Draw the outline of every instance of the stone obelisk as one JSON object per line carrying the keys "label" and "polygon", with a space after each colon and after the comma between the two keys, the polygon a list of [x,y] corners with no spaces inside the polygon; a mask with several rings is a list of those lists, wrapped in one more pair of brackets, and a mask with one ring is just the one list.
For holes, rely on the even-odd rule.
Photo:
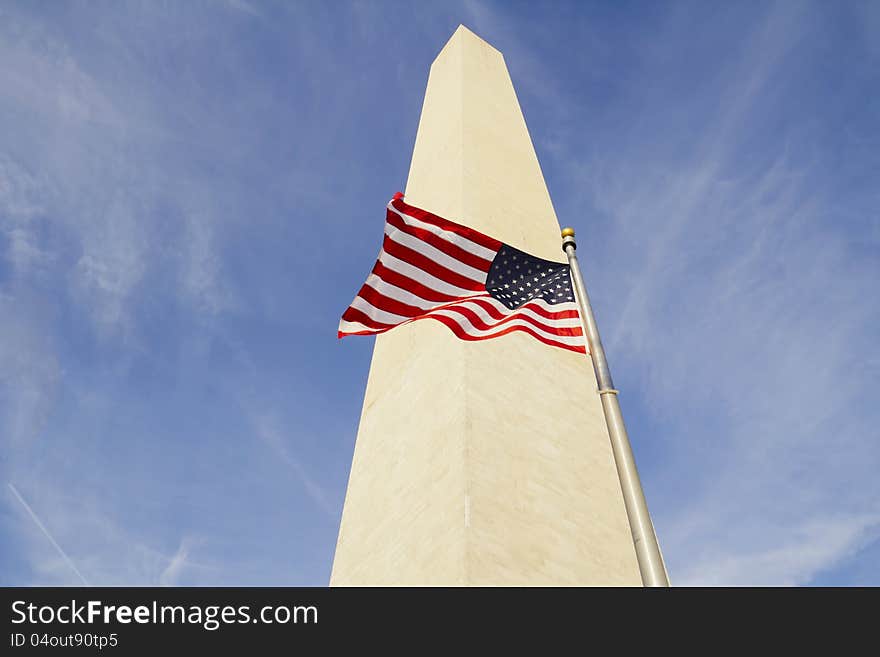
{"label": "stone obelisk", "polygon": [[[591,362],[582,355],[548,346],[521,332],[477,343],[460,340],[438,322],[422,321],[400,326],[376,338],[331,577],[332,585],[642,585],[638,566]],[[564,263],[558,222],[502,54],[461,25],[432,64],[406,188],[407,202],[476,229],[536,256]]]}

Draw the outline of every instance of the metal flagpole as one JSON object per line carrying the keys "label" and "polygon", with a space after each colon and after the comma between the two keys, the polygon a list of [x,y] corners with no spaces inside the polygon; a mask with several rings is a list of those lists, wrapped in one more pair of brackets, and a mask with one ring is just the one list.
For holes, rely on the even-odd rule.
{"label": "metal flagpole", "polygon": [[642,580],[644,586],[669,586],[669,581],[640,481],[618,400],[594,316],[575,252],[576,248],[573,228],[564,228],[561,233],[563,250],[567,256],[581,314],[586,330],[591,357],[598,385],[598,389],[608,429]]}

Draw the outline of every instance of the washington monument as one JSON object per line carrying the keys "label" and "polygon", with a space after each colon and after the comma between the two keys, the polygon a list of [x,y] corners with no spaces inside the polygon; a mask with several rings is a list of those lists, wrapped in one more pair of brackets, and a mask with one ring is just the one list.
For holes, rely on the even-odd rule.
{"label": "washington monument", "polygon": [[[520,332],[481,342],[462,341],[437,322],[421,321],[403,325],[376,337],[330,582],[335,585],[642,585],[642,579],[590,356],[548,347]],[[477,230],[541,258],[565,263],[560,241],[560,227],[502,54],[460,25],[431,66],[406,188],[407,202]]]}

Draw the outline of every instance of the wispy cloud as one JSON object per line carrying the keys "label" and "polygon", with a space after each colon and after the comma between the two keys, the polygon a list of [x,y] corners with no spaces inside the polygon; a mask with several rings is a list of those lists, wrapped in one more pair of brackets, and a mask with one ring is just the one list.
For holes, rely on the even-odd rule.
{"label": "wispy cloud", "polygon": [[317,507],[331,517],[336,517],[338,506],[331,501],[330,496],[309,471],[308,467],[295,455],[291,446],[292,441],[286,438],[278,428],[277,422],[271,414],[263,413],[251,414],[259,437],[284,462],[289,466],[297,478],[305,492]]}
{"label": "wispy cloud", "polygon": [[174,555],[170,558],[168,564],[159,576],[158,580],[160,585],[165,586],[174,586],[178,584],[181,573],[188,564],[189,557],[193,543],[192,539],[186,538],[182,539],[178,548]]}
{"label": "wispy cloud", "polygon": [[54,403],[58,388],[63,379],[63,370],[55,353],[53,340],[40,329],[39,311],[29,309],[20,299],[21,291],[16,290],[4,293],[0,287],[0,312],[5,319],[0,324],[0,410],[0,429],[7,463],[36,440],[46,423]]}
{"label": "wispy cloud", "polygon": [[[38,515],[13,484],[9,483],[10,499],[27,512],[5,529],[11,543],[23,545],[31,573],[20,573],[14,581],[9,573],[4,573],[4,581],[22,585],[169,586],[217,581],[219,566],[211,559],[194,558],[194,553],[207,545],[203,538],[189,533],[178,534],[177,523],[145,530],[129,523],[125,517],[125,511],[137,513],[143,510],[127,501],[131,491],[119,490],[116,503],[109,503],[89,491],[89,486],[80,481],[71,481],[58,477],[59,482],[48,479],[36,469],[29,487],[35,489],[40,511]],[[177,543],[177,550],[166,547]],[[34,525],[40,530],[39,534],[33,531]]]}
{"label": "wispy cloud", "polygon": [[254,7],[254,5],[246,0],[222,0],[223,3],[232,10],[238,11],[250,14],[254,16],[259,16],[260,12]]}
{"label": "wispy cloud", "polygon": [[8,481],[8,486],[15,497],[25,509],[29,516],[41,531],[69,567],[82,583],[88,587],[89,583],[85,578],[66,553],[57,542],[40,519],[24,499],[12,483]]}
{"label": "wispy cloud", "polygon": [[[235,306],[217,254],[221,242],[216,197],[198,175],[174,177],[180,161],[164,162],[156,146],[168,137],[163,93],[152,94],[150,84],[134,66],[117,79],[106,63],[128,61],[130,50],[95,59],[46,22],[9,7],[0,10],[1,115],[0,178],[0,337],[0,437],[4,453],[3,468],[6,478],[26,477],[41,494],[53,536],[35,513],[30,515],[57,549],[55,537],[84,551],[78,567],[93,573],[96,583],[157,582],[166,556],[149,544],[161,545],[162,539],[143,541],[128,535],[90,488],[79,482],[62,494],[55,489],[68,473],[50,471],[50,448],[75,463],[82,452],[83,422],[74,420],[61,436],[52,422],[74,391],[87,399],[95,394],[84,381],[79,351],[98,354],[91,374],[96,376],[109,354],[110,371],[120,375],[148,349],[147,343],[154,326],[143,323],[144,305],[161,293],[165,304],[179,304],[196,316],[212,316]],[[37,544],[28,540],[24,523],[11,534],[34,549],[32,565],[51,582],[68,583]],[[157,208],[185,219],[179,226],[157,214]],[[88,527],[104,539],[93,543],[81,534]],[[174,578],[183,565],[181,561],[164,576]],[[97,35],[97,50],[111,46]],[[17,500],[30,509],[12,484]],[[168,248],[177,241],[183,248]]]}
{"label": "wispy cloud", "polygon": [[854,555],[863,547],[880,536],[880,516],[813,518],[801,525],[788,528],[785,536],[776,537],[772,545],[756,546],[741,545],[737,550],[715,550],[695,556],[679,566],[677,585],[722,586],[753,585],[795,586],[807,584],[819,573]]}

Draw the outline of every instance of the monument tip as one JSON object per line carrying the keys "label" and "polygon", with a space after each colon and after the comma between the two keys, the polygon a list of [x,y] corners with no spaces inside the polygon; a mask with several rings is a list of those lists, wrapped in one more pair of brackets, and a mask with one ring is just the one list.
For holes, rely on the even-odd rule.
{"label": "monument tip", "polygon": [[447,42],[446,46],[460,40],[475,40],[497,51],[497,49],[484,39],[478,35],[472,30],[463,24],[459,24]]}

